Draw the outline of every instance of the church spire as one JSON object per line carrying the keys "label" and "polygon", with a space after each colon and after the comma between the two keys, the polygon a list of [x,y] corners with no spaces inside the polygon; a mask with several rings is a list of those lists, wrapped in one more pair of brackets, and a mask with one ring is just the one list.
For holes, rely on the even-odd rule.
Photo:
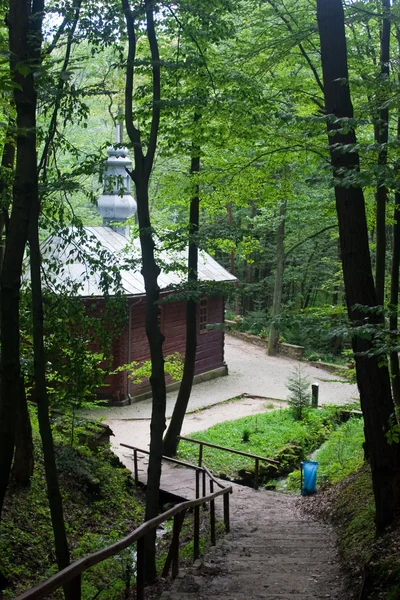
{"label": "church spire", "polygon": [[110,146],[107,150],[108,157],[105,161],[104,180],[104,186],[103,193],[98,200],[98,211],[103,218],[103,225],[112,227],[115,231],[129,237],[129,226],[125,225],[126,220],[136,213],[137,206],[135,201],[130,192],[131,179],[126,170],[132,168],[132,162],[128,155],[128,149],[122,146],[122,124],[118,121],[116,129],[116,142],[115,146]]}

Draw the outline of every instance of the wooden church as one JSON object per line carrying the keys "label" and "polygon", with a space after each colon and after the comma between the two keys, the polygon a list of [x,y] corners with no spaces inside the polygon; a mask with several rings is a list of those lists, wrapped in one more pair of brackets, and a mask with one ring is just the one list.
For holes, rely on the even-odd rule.
{"label": "wooden church", "polygon": [[[150,358],[149,349],[145,329],[145,290],[139,262],[134,266],[127,265],[127,252],[136,252],[136,256],[140,258],[139,239],[131,241],[127,221],[136,213],[136,203],[130,192],[131,181],[126,171],[132,167],[127,149],[110,147],[105,163],[104,190],[98,201],[98,210],[104,220],[101,227],[85,227],[90,253],[99,252],[99,248],[109,253],[119,266],[122,287],[127,303],[126,322],[122,332],[113,345],[113,369],[133,361],[140,363]],[[221,328],[212,329],[211,325],[224,323],[224,298],[220,296],[209,296],[201,299],[198,306],[198,343],[195,370],[195,380],[227,375],[227,366],[224,360],[224,333]],[[58,261],[59,271],[57,277],[61,280],[74,282],[76,293],[87,303],[95,302],[100,308],[104,302],[99,273],[92,270],[88,273],[88,267],[82,259],[83,251],[76,252],[77,242],[62,244],[60,238],[54,237],[46,243],[47,251]],[[178,351],[184,356],[186,331],[185,319],[186,315],[185,302],[171,300],[160,306],[160,324],[165,337],[164,356]],[[137,385],[128,379],[126,372],[120,372],[106,377],[105,386],[98,390],[98,396],[112,403],[122,405],[151,395],[149,381]],[[170,271],[168,264],[186,264],[186,252],[161,253],[160,262],[165,266],[158,279],[162,299],[171,293],[166,288],[184,281],[186,276],[183,270],[179,272]],[[206,253],[199,252],[198,277],[200,281],[221,282],[233,282],[237,279]]]}

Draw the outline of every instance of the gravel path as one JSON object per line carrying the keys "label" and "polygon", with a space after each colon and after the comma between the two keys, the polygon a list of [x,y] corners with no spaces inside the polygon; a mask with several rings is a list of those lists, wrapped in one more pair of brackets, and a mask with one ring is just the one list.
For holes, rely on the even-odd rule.
{"label": "gravel path", "polygon": [[[231,420],[257,412],[254,407],[257,402],[252,404],[247,400],[230,403],[228,407],[221,403],[243,394],[273,399],[284,400],[287,395],[287,380],[296,364],[295,360],[283,356],[271,357],[267,356],[264,349],[226,334],[225,339],[225,359],[228,365],[229,375],[198,384],[193,387],[188,409],[188,413],[194,413],[202,409],[216,405],[214,409],[205,411],[199,428],[199,419],[185,418],[183,433],[187,434],[210,426],[219,421]],[[106,408],[89,413],[90,417],[96,419],[102,418],[109,424],[115,435],[113,446],[115,451],[120,455],[119,443],[122,442],[146,448],[149,442],[149,427],[151,412],[151,399],[136,402],[130,406]],[[302,364],[305,375],[313,382],[319,383],[319,396],[320,404],[343,404],[358,396],[357,386],[339,382],[340,378],[320,368],[314,367],[306,362]],[[167,394],[167,418],[171,416],[177,395],[177,391]],[[261,408],[258,412],[262,412],[266,408]]]}

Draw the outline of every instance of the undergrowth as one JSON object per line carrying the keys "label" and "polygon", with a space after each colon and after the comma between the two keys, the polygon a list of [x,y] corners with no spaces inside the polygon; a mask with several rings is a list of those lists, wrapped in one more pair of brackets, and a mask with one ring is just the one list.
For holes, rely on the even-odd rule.
{"label": "undergrowth", "polygon": [[[129,471],[123,467],[116,456],[106,448],[91,450],[83,445],[70,446],[62,432],[55,432],[56,456],[68,538],[71,550],[71,560],[76,560],[110,544],[137,527],[143,519],[143,500],[140,493],[135,489]],[[35,470],[30,486],[25,489],[10,485],[0,527],[0,571],[2,575],[4,600],[9,599],[44,580],[57,571],[54,552],[54,544],[46,488],[41,446],[34,420]],[[129,549],[91,569],[83,577],[82,588],[82,599],[103,598],[111,599],[123,598],[127,587],[134,581],[134,558]],[[62,598],[62,592],[56,592],[52,598]]]}
{"label": "undergrowth", "polygon": [[[204,431],[191,435],[195,439],[200,440],[269,458],[276,459],[280,462],[279,468],[267,466],[260,469],[265,481],[286,473],[299,466],[299,461],[323,443],[327,438],[337,422],[337,409],[331,407],[323,410],[307,410],[302,421],[295,421],[289,408],[242,418],[237,420],[220,423]],[[218,475],[236,479],[242,471],[254,472],[254,460],[204,446],[203,459],[205,465]],[[179,447],[179,458],[197,464],[199,448],[197,444],[181,441]]]}
{"label": "undergrowth", "polygon": [[[354,418],[341,425],[331,433],[328,440],[313,454],[313,460],[318,461],[317,480],[317,485],[328,483],[333,484],[341,481],[350,474],[359,469],[362,465],[364,461],[364,452],[363,448],[364,438],[364,424],[363,419]],[[294,470],[287,478],[285,485],[288,490],[300,490],[300,470]]]}

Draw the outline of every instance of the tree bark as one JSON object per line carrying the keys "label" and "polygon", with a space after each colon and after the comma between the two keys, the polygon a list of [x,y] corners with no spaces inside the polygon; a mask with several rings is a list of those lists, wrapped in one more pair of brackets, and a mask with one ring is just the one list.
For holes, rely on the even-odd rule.
{"label": "tree bark", "polygon": [[26,400],[24,379],[21,375],[20,380],[21,391],[18,397],[20,403],[17,407],[17,419],[16,428],[15,451],[12,469],[12,476],[16,483],[22,486],[28,486],[34,470],[34,456],[33,447],[32,430],[30,418]]}
{"label": "tree bark", "polygon": [[[190,396],[194,378],[197,343],[197,304],[194,299],[189,299],[186,303],[186,343],[183,375],[171,420],[164,438],[164,455],[172,457],[176,454],[178,445],[177,436],[180,435]],[[191,200],[190,209],[188,264],[188,280],[189,284],[195,285],[198,279],[198,247],[196,237],[199,227],[199,185],[195,183],[195,193]],[[191,162],[190,172],[192,176],[200,172],[200,148],[195,147]],[[194,121],[198,122],[200,114],[195,114]]]}
{"label": "tree bark", "polygon": [[[350,320],[355,327],[365,321],[365,312],[356,308],[356,304],[372,307],[377,304],[371,266],[363,191],[360,187],[341,184],[341,179],[351,172],[356,178],[359,167],[359,158],[356,152],[343,152],[342,147],[347,144],[354,145],[356,141],[354,130],[349,128],[348,133],[341,133],[342,124],[336,119],[353,119],[353,113],[348,82],[347,54],[344,24],[344,14],[341,0],[317,0],[317,15],[320,38],[326,112],[328,116],[328,127],[331,163],[335,180],[336,207],[338,216],[341,252],[347,308]],[[378,358],[361,355],[371,349],[371,341],[359,337],[356,332],[353,337],[353,349],[355,353],[357,380],[364,418],[366,442],[370,459],[376,510],[376,528],[379,533],[392,522],[400,500],[399,455],[398,444],[389,445],[386,437],[393,408],[388,368],[379,366]],[[369,321],[378,322],[379,318],[372,314]]]}
{"label": "tree bark", "polygon": [[[165,428],[166,392],[163,351],[162,346],[164,338],[159,325],[159,301],[160,289],[157,281],[160,270],[155,260],[154,251],[155,246],[152,234],[148,197],[149,181],[156,149],[160,117],[160,61],[154,20],[152,0],[145,0],[144,7],[146,14],[146,29],[151,55],[153,80],[152,85],[153,100],[150,130],[146,155],[143,150],[140,130],[134,125],[133,104],[134,63],[136,52],[136,36],[134,19],[128,0],[121,0],[126,21],[129,46],[128,50],[125,93],[125,119],[128,136],[134,148],[135,168],[130,174],[135,184],[139,230],[142,256],[142,273],[144,280],[146,294],[145,327],[150,349],[151,365],[152,412],[150,430],[150,452],[147,479],[145,519],[149,520],[159,513],[159,489],[161,473],[163,445],[162,440]],[[156,577],[155,550],[155,531],[146,536],[145,551],[145,578],[148,583],[152,583]]]}
{"label": "tree bark", "polygon": [[[378,181],[375,195],[376,201],[376,264],[375,281],[377,302],[380,306],[384,304],[385,288],[386,252],[386,214],[387,192],[383,174],[378,172]],[[379,101],[381,108],[379,109],[378,122],[375,128],[375,139],[380,149],[378,153],[378,168],[384,169],[387,164],[387,151],[389,110],[387,104],[386,92],[383,96],[380,94]],[[380,75],[383,86],[385,86],[389,77],[390,29],[390,8],[391,0],[382,0],[383,18],[380,47]]]}
{"label": "tree bark", "polygon": [[284,251],[285,219],[287,203],[285,199],[280,205],[279,210],[280,221],[277,230],[276,244],[277,248],[277,258],[274,291],[272,310],[271,315],[272,321],[270,327],[268,339],[268,355],[272,356],[278,354],[279,328],[272,320],[279,315],[281,310],[282,290],[283,283],[284,265],[285,258]]}
{"label": "tree bark", "polygon": [[[15,402],[18,402],[16,418],[16,436],[15,451],[12,469],[12,475],[14,480],[20,485],[27,486],[33,473],[34,463],[32,431],[26,399],[23,376],[20,379],[20,392]],[[15,141],[13,138],[12,127],[11,123],[9,123],[2,155],[0,181],[0,196],[1,200],[0,223],[0,272],[3,264],[5,244],[5,239],[7,232],[9,220],[9,208],[11,203],[12,193],[12,178],[14,170],[15,150]]]}
{"label": "tree bark", "polygon": [[[391,269],[391,277],[390,298],[391,312],[389,322],[390,329],[392,332],[393,339],[395,342],[398,336],[397,330],[398,328],[398,305],[399,283],[400,253],[400,190],[396,190],[395,195],[393,223],[393,247]],[[393,350],[390,354],[390,368],[393,398],[397,407],[400,407],[400,370],[398,352]],[[399,55],[400,57],[400,30],[396,27],[396,34],[398,45]],[[397,137],[400,141],[400,114],[399,112],[397,123]],[[398,81],[400,84],[400,72],[398,75]]]}
{"label": "tree bark", "polygon": [[19,306],[20,286],[23,260],[28,234],[32,203],[37,185],[36,144],[36,96],[32,71],[23,76],[17,66],[21,64],[34,65],[40,59],[41,36],[41,26],[43,11],[43,0],[38,0],[32,3],[21,0],[11,0],[8,18],[11,75],[16,85],[14,89],[14,97],[16,112],[17,139],[16,164],[13,188],[13,203],[8,228],[0,281],[1,354],[0,433],[0,516],[2,509],[10,474],[15,442],[17,414],[17,408],[25,400],[20,397],[22,390],[20,383],[20,337]]}
{"label": "tree bark", "polygon": [[[36,186],[36,193],[33,199],[31,224],[29,234],[31,277],[33,337],[35,391],[38,413],[39,430],[42,442],[47,489],[54,538],[57,564],[60,571],[69,565],[69,552],[63,512],[62,496],[59,487],[53,440],[50,421],[46,379],[46,363],[44,343],[43,303],[40,268],[41,260],[39,241],[38,221],[40,209],[38,191]],[[68,584],[64,588],[64,595],[67,600],[74,600]]]}

